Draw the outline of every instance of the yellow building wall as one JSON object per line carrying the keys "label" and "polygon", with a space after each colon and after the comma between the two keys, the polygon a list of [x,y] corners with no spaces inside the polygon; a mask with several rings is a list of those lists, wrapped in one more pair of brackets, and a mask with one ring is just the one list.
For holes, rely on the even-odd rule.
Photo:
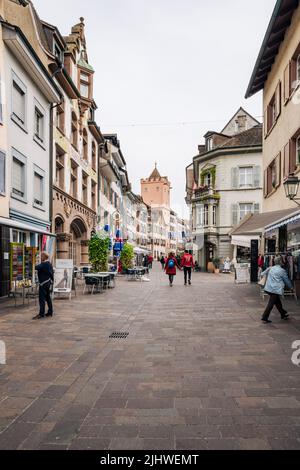
{"label": "yellow building wall", "polygon": [[[283,184],[284,176],[283,166],[284,162],[284,147],[289,141],[300,127],[300,86],[296,92],[298,96],[297,104],[291,99],[285,106],[284,101],[284,72],[289,62],[292,58],[300,42],[300,5],[293,16],[291,25],[287,32],[264,88],[263,110],[266,110],[274,94],[279,81],[281,81],[281,113],[275,126],[269,135],[264,141],[263,152],[264,171],[276,156],[281,152],[281,186],[267,198],[263,199],[263,211],[266,212],[283,209],[295,208],[296,204],[286,198]],[[300,166],[297,173],[299,174]]]}

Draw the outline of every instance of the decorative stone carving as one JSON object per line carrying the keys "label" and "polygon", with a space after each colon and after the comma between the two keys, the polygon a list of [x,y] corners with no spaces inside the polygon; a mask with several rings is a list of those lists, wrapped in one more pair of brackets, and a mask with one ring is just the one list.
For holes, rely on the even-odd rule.
{"label": "decorative stone carving", "polygon": [[64,211],[65,213],[67,218],[69,218],[70,217],[72,213],[72,209],[70,204],[69,201],[66,201],[64,205]]}
{"label": "decorative stone carving", "polygon": [[57,236],[57,241],[60,242],[70,242],[72,238],[72,235],[68,233],[58,233]]}

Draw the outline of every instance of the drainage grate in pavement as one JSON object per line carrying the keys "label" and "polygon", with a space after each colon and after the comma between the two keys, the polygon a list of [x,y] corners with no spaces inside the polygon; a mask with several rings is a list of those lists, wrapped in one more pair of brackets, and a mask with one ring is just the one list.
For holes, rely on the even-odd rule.
{"label": "drainage grate in pavement", "polygon": [[129,335],[129,333],[127,332],[114,332],[108,337],[111,339],[126,339]]}

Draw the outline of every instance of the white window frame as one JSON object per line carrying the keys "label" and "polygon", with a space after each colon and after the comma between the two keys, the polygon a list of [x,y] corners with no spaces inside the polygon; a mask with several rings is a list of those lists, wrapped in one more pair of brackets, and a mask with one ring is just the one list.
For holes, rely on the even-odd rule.
{"label": "white window frame", "polygon": [[209,151],[213,150],[213,138],[211,137],[207,139],[207,151]]}
{"label": "white window frame", "polygon": [[209,206],[210,205],[206,204],[204,206],[203,216],[204,214],[204,227],[210,226],[209,225]]}
{"label": "white window frame", "polygon": [[212,210],[213,216],[213,226],[216,226],[217,224],[217,206],[215,205],[213,205],[213,212]]}
{"label": "white window frame", "polygon": [[[37,175],[41,178],[42,186],[42,197],[43,197],[42,201],[40,201],[38,202],[35,197],[35,194],[33,194],[33,207],[40,210],[45,210],[45,171],[35,165],[33,165],[33,189],[34,187],[35,175]],[[42,204],[39,204],[39,202],[42,202]]]}
{"label": "white window frame", "polygon": [[6,154],[5,152],[0,150],[0,165],[4,164],[3,165],[3,169],[1,165],[0,168],[0,172],[3,172],[4,177],[3,180],[3,187],[2,189],[0,185],[0,196],[5,196],[6,192]]}
{"label": "white window frame", "polygon": [[[36,143],[40,145],[43,149],[45,149],[44,145],[45,139],[45,110],[35,98],[34,103],[34,134],[33,138]],[[36,116],[38,113],[41,119],[42,131],[40,135],[35,131],[37,131],[36,126],[37,122],[36,121]]]}
{"label": "white window frame", "polygon": [[14,199],[16,199],[25,203],[27,203],[27,158],[22,154],[16,150],[17,149],[12,148],[12,173],[13,171],[13,161],[16,160],[23,165],[23,169],[24,187],[23,196],[13,192],[13,178],[12,176],[11,197]]}
{"label": "white window frame", "polygon": [[300,165],[300,137],[299,135],[296,141],[296,159],[297,165]]}
{"label": "white window frame", "polygon": [[[253,188],[254,186],[254,167],[250,166],[246,166],[244,167],[239,167],[239,188]],[[251,178],[249,178],[250,171],[251,169]],[[242,182],[242,177],[244,180],[244,182]],[[248,182],[251,180],[251,183]]]}
{"label": "white window frame", "polygon": [[[11,118],[21,129],[27,133],[27,88],[23,81],[18,77],[14,71],[12,71],[11,92],[11,108],[12,112],[11,114]],[[22,120],[14,111],[14,102],[13,98],[14,94],[14,84],[16,84],[19,89],[23,92],[24,96],[24,123]]]}
{"label": "white window frame", "polygon": [[[254,203],[252,202],[241,202],[243,203],[239,203],[238,208],[238,216],[239,218],[238,223],[245,218],[248,214],[252,213],[253,215],[254,211]],[[244,213],[243,217],[241,217],[241,212],[242,214],[241,207],[242,206],[251,206],[251,210],[249,211],[243,211]]]}

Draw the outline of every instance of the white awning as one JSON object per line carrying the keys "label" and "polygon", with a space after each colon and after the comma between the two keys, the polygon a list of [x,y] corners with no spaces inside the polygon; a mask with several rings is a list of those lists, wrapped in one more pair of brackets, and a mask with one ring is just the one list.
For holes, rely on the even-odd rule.
{"label": "white awning", "polygon": [[134,250],[134,253],[137,254],[149,254],[149,251],[145,249],[138,247],[137,246]]}
{"label": "white awning", "polygon": [[47,235],[50,237],[56,237],[56,235],[49,232],[45,226],[45,229],[41,228],[28,224],[27,224],[14,220],[0,217],[0,225],[2,225],[13,228],[34,233],[40,234]]}
{"label": "white awning", "polygon": [[267,233],[284,226],[289,224],[298,223],[296,222],[300,221],[300,213],[299,213],[295,215],[281,220],[279,221],[275,224],[269,226],[265,228],[265,233]]}
{"label": "white awning", "polygon": [[255,235],[251,236],[235,236],[233,235],[231,239],[231,244],[235,246],[239,246],[249,248],[251,247],[251,240],[260,240],[260,236]]}

